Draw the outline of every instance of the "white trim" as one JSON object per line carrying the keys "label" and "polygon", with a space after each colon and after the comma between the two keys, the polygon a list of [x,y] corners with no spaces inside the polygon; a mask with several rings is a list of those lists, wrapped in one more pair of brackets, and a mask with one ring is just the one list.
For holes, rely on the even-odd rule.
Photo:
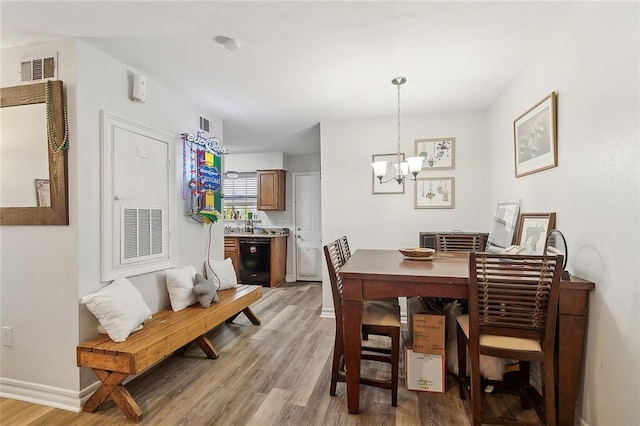
{"label": "white trim", "polygon": [[84,402],[101,384],[97,381],[78,392],[51,386],[28,382],[5,378],[0,378],[0,397],[12,399],[51,407],[79,413]]}
{"label": "white trim", "polygon": [[335,312],[333,307],[329,308],[322,308],[320,316],[322,318],[328,318],[335,319]]}

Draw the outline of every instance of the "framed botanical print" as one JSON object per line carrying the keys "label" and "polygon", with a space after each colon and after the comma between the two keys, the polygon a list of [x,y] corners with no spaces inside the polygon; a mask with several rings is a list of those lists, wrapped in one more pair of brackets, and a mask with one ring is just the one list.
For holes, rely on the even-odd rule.
{"label": "framed botanical print", "polygon": [[[385,175],[382,179],[382,184],[372,171],[372,194],[405,194],[405,186],[404,181],[402,184],[398,184],[394,179],[396,175],[396,171],[394,164],[398,162],[398,153],[392,154],[373,154],[372,158],[372,162],[387,161],[387,170]],[[405,153],[400,153],[400,160],[402,163],[405,159]]]}
{"label": "framed botanical print", "polygon": [[514,121],[515,176],[520,177],[558,166],[557,149],[557,132],[556,93],[552,92],[528,110]]}
{"label": "framed botanical print", "polygon": [[415,155],[422,157],[425,159],[422,170],[427,170],[438,169],[443,170],[455,168],[455,138],[435,138],[431,139],[423,139],[415,140]]}
{"label": "framed botanical print", "polygon": [[437,178],[420,178],[416,179],[414,193],[414,207],[417,209],[442,208],[455,208],[455,177],[439,177]]}

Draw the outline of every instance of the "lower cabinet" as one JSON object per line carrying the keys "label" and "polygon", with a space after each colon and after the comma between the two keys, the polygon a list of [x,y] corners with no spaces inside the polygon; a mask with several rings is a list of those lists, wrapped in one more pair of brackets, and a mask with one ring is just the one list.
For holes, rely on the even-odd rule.
{"label": "lower cabinet", "polygon": [[239,277],[239,243],[237,237],[225,237],[224,242],[224,258],[231,258],[232,263],[235,270],[236,276]]}
{"label": "lower cabinet", "polygon": [[287,236],[267,237],[255,237],[248,235],[236,237],[225,237],[225,246],[224,256],[232,259],[239,283],[246,284],[257,284],[272,287],[277,287],[285,282],[287,251]]}

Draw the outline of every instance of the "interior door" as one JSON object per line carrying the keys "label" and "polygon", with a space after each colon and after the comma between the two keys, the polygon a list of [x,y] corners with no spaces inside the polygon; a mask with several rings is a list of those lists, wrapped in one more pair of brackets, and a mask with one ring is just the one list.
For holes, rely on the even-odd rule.
{"label": "interior door", "polygon": [[296,281],[322,281],[322,252],[321,229],[320,173],[299,173],[293,175],[294,190],[295,228],[294,236],[296,276]]}

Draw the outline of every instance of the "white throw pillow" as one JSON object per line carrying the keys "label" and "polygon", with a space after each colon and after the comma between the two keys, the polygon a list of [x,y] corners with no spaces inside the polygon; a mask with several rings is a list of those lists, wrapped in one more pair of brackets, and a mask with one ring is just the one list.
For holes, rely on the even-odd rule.
{"label": "white throw pillow", "polygon": [[81,300],[98,320],[102,327],[114,342],[124,342],[131,332],[140,328],[143,322],[151,317],[151,311],[140,293],[128,279],[122,277],[117,279],[97,292],[84,296]]}
{"label": "white throw pillow", "polygon": [[207,276],[207,280],[219,285],[218,291],[237,287],[238,283],[236,274],[230,257],[225,259],[226,260],[218,261],[209,259],[209,260],[205,262],[205,267]]}
{"label": "white throw pillow", "polygon": [[193,292],[194,281],[196,270],[194,266],[189,265],[184,267],[171,269],[166,270],[166,284],[169,295],[171,306],[173,311],[179,311],[198,302],[196,296]]}

